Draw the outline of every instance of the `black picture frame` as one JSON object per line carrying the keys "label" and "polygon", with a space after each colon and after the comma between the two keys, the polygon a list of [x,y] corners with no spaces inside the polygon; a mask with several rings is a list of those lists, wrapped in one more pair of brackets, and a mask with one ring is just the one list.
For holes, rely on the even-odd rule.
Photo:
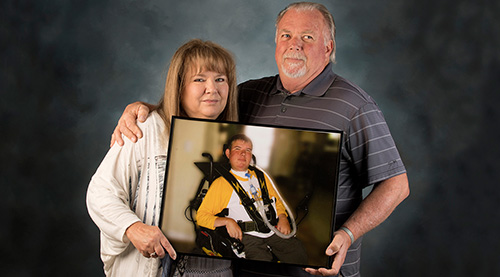
{"label": "black picture frame", "polygon": [[[173,117],[171,126],[163,194],[160,228],[179,254],[226,259],[239,259],[234,256],[209,256],[201,247],[197,240],[200,235],[200,228],[192,221],[196,219],[196,208],[200,203],[201,196],[213,180],[219,176],[213,169],[214,165],[224,164],[223,146],[233,134],[243,133],[252,139],[253,151],[257,166],[269,175],[294,218],[297,226],[295,236],[303,243],[308,259],[303,263],[289,263],[294,265],[317,268],[331,266],[331,257],[325,256],[325,250],[332,240],[334,231],[339,167],[343,132],[333,130],[329,131],[312,129],[284,127]],[[284,262],[274,259],[266,262]],[[238,253],[233,246],[233,252]]]}

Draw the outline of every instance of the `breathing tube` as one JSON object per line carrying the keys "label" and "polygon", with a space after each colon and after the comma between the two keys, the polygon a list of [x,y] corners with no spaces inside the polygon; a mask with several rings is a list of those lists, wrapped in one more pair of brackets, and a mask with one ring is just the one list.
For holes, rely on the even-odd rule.
{"label": "breathing tube", "polygon": [[280,199],[284,206],[287,212],[291,222],[291,226],[292,230],[289,234],[286,235],[282,233],[274,226],[270,223],[266,215],[266,209],[269,209],[263,203],[262,199],[255,197],[257,194],[255,187],[251,186],[251,192],[254,196],[257,204],[257,209],[267,227],[280,237],[286,239],[293,237],[296,233],[297,228],[293,214],[286,203],[276,187],[272,178],[261,168],[256,165],[254,165],[258,170],[262,171],[270,182],[276,193],[278,198]]}

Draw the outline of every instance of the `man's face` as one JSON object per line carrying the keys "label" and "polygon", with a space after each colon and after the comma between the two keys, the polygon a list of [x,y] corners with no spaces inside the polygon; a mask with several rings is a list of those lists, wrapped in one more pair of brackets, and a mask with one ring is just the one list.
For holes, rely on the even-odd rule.
{"label": "man's face", "polygon": [[284,85],[288,89],[285,83],[289,81],[306,85],[322,72],[323,68],[328,64],[333,45],[333,41],[328,39],[326,45],[324,33],[327,28],[322,15],[318,10],[308,11],[299,11],[292,9],[284,14],[277,27],[275,57],[279,72]]}
{"label": "man's face", "polygon": [[232,143],[231,148],[226,150],[226,155],[229,159],[232,169],[239,171],[243,171],[247,170],[252,158],[252,147],[253,147],[251,142],[246,142],[242,140],[237,140]]}

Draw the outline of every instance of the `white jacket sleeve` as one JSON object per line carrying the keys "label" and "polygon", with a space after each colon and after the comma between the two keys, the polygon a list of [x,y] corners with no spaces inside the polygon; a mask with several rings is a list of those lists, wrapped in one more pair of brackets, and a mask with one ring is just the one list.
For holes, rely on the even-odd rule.
{"label": "white jacket sleeve", "polygon": [[92,178],[87,191],[87,205],[90,216],[101,231],[101,251],[103,254],[116,255],[122,252],[130,243],[125,234],[126,229],[132,224],[141,220],[132,210],[135,192],[137,185],[139,176],[140,166],[143,160],[140,149],[145,146],[141,140],[135,144],[125,138],[125,143],[123,147],[118,146],[116,143],[108,152]]}

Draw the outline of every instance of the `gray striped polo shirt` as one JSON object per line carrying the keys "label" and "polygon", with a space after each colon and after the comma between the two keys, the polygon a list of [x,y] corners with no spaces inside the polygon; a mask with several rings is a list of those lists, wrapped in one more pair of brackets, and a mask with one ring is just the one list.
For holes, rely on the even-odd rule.
{"label": "gray striped polo shirt", "polygon": [[[303,128],[311,128],[325,130],[336,130],[344,132],[342,147],[342,152],[339,173],[336,218],[336,229],[343,224],[359,205],[362,200],[362,189],[368,186],[406,172],[406,171],[382,113],[373,99],[359,87],[347,80],[333,73],[331,63],[324,70],[324,71],[302,90],[292,94],[288,93],[282,86],[279,75],[245,82],[239,85],[239,105],[241,122]],[[341,271],[344,276],[354,276],[359,274],[361,238],[351,246]]]}

